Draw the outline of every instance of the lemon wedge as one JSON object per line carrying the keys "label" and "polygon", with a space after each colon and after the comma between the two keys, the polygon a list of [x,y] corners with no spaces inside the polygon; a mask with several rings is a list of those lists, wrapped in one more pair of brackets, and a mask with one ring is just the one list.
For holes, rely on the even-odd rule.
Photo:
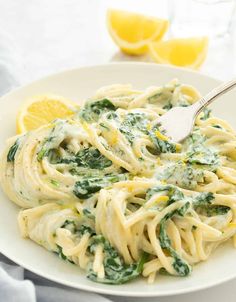
{"label": "lemon wedge", "polygon": [[107,27],[110,34],[115,43],[118,45],[123,52],[133,55],[140,55],[148,51],[148,47],[147,44],[151,41],[156,41],[160,40],[165,33],[168,28],[168,21],[163,19],[156,18],[130,12],[119,10],[108,10],[107,15]]}
{"label": "lemon wedge", "polygon": [[17,133],[23,133],[37,128],[48,123],[57,118],[63,118],[67,117],[72,116],[79,107],[73,102],[65,98],[60,96],[48,95],[44,95],[40,96],[37,96],[25,102],[20,109],[17,115],[16,125],[17,129]]}
{"label": "lemon wedge", "polygon": [[195,37],[197,38],[192,38],[172,39],[167,41],[151,42],[149,44],[149,48],[150,54],[154,61],[158,63],[166,64],[170,64],[179,66],[192,68],[196,69],[200,67],[204,61],[206,57],[208,48],[208,37]]}

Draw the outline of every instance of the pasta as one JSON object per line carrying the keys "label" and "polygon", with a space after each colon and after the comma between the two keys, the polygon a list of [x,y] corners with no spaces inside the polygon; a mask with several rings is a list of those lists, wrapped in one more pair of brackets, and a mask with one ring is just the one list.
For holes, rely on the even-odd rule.
{"label": "pasta", "polygon": [[150,87],[144,91],[136,91],[129,85],[114,85],[101,88],[72,118],[56,120],[38,129],[9,139],[0,161],[0,179],[3,190],[10,199],[22,208],[18,217],[19,227],[23,237],[31,239],[48,250],[56,253],[64,260],[77,265],[87,271],[87,277],[92,281],[110,284],[122,284],[143,275],[152,284],[160,273],[181,277],[190,275],[194,265],[209,258],[214,250],[222,243],[231,238],[236,245],[236,133],[228,123],[211,115],[211,111],[207,109],[198,116],[192,134],[180,144],[173,143],[158,126],[158,118],[174,106],[188,106],[198,100],[200,95],[194,87],[181,84],[176,79],[162,87]]}

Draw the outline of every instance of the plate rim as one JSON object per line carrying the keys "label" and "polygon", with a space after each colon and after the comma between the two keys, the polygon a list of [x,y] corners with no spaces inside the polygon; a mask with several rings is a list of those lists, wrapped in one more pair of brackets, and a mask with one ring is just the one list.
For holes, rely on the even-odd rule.
{"label": "plate rim", "polygon": [[100,64],[93,64],[81,65],[79,66],[66,69],[63,69],[57,72],[53,72],[41,77],[32,81],[27,82],[21,85],[17,86],[11,90],[0,96],[0,101],[6,97],[9,97],[10,95],[20,91],[24,89],[28,86],[37,84],[43,80],[49,80],[54,77],[56,76],[60,76],[67,73],[75,72],[78,70],[85,70],[97,68],[106,68],[110,66],[119,66],[119,65],[123,66],[127,65],[128,66],[150,66],[155,68],[166,69],[181,71],[190,73],[195,75],[199,75],[206,78],[216,81],[220,84],[221,83],[223,83],[223,81],[216,77],[214,77],[208,74],[201,71],[196,70],[185,67],[173,66],[166,64],[159,64],[151,62],[144,62],[134,61],[130,62],[123,61],[119,62],[111,62]]}
{"label": "plate rim", "polygon": [[[59,284],[85,291],[101,294],[130,297],[156,297],[171,296],[189,293],[207,289],[229,281],[236,278],[236,273],[222,279],[204,284],[189,288],[175,289],[175,292],[168,293],[167,291],[159,292],[134,292],[134,290],[127,291],[123,292],[119,290],[112,289],[106,288],[95,288],[91,285],[78,284],[77,287],[73,282],[65,280],[63,282],[58,278],[56,276],[52,276],[48,273],[41,272],[39,269],[35,269],[26,264],[20,260],[13,256],[8,256],[4,248],[0,248],[0,252],[6,257],[11,260],[15,263],[32,272],[37,275]],[[0,102],[4,102],[4,99],[21,91],[27,89],[27,87],[33,85],[38,84],[42,81],[46,81],[58,76],[65,76],[68,74],[79,71],[82,72],[85,70],[101,68],[110,68],[113,66],[133,67],[135,66],[156,68],[160,70],[163,69],[193,74],[202,77],[207,78],[216,82],[221,83],[222,81],[205,73],[185,68],[172,66],[165,64],[160,65],[155,63],[137,62],[110,62],[103,64],[97,64],[85,65],[59,71],[40,78],[20,86],[6,93],[0,97]]]}

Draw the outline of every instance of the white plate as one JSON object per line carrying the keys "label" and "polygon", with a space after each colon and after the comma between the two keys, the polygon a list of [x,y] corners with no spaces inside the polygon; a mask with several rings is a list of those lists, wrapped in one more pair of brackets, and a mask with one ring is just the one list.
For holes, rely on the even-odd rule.
{"label": "white plate", "polygon": [[[217,250],[208,261],[195,266],[191,276],[185,278],[158,276],[155,284],[148,285],[144,278],[122,285],[114,286],[95,283],[88,280],[80,269],[74,265],[63,261],[56,256],[29,240],[25,240],[20,237],[16,220],[18,208],[13,204],[0,191],[0,251],[12,260],[29,270],[48,279],[76,288],[106,294],[126,296],[161,296],[179,294],[198,290],[216,285],[236,277],[236,251],[230,242]],[[93,94],[96,90],[102,86],[117,83],[132,83],[135,88],[142,89],[152,85],[159,85],[164,84],[176,77],[182,82],[194,85],[203,93],[207,92],[218,84],[218,81],[205,75],[182,69],[143,63],[118,63],[70,70],[42,79],[8,94],[0,99],[0,149],[4,147],[5,139],[15,134],[15,117],[21,102],[32,95],[48,93],[58,94],[72,99],[79,102]],[[214,111],[218,116],[227,120],[236,128],[235,114],[236,110],[236,90],[224,96],[214,104]]]}

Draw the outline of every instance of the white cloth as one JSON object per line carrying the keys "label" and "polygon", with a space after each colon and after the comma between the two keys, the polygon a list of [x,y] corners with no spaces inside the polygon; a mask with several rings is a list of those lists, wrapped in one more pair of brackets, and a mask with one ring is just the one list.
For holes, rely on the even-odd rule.
{"label": "white cloth", "polygon": [[66,302],[74,301],[79,302],[111,302],[111,300],[99,295],[78,290],[74,289],[61,285],[40,277],[26,270],[21,267],[16,265],[12,262],[2,255],[0,255],[0,301],[3,302]]}

